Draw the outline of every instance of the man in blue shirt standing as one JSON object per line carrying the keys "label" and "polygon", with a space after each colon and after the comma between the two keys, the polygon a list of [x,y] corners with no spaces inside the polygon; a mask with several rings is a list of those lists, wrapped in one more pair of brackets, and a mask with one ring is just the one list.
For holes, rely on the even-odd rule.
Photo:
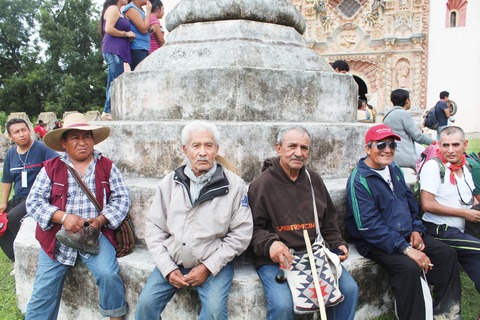
{"label": "man in blue shirt standing", "polygon": [[[37,175],[41,169],[44,161],[58,156],[58,154],[47,147],[41,142],[33,140],[31,135],[31,131],[26,121],[18,118],[13,118],[7,122],[6,129],[9,137],[16,145],[8,150],[5,159],[2,180],[2,197],[0,205],[0,213],[7,212],[8,223],[6,232],[0,239],[0,246],[8,258],[13,262],[15,259],[13,245],[15,239],[21,225],[21,221],[26,214],[25,200],[35,180]],[[8,200],[13,186],[14,191],[14,195],[10,201]]]}
{"label": "man in blue shirt standing", "polygon": [[439,127],[437,129],[437,141],[441,140],[440,139],[440,134],[442,130],[448,126],[448,120],[450,117],[450,109],[449,92],[445,91],[441,91],[443,92],[440,92],[440,99],[437,103],[435,107],[435,111],[437,119],[439,123]]}

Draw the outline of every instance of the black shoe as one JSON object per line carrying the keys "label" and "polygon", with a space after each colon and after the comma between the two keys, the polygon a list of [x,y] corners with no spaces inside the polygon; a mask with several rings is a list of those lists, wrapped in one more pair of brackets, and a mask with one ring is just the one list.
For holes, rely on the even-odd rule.
{"label": "black shoe", "polygon": [[80,232],[76,233],[71,233],[62,228],[56,235],[57,240],[64,245],[83,252],[95,255],[99,253],[99,231],[87,222],[85,222],[84,226]]}

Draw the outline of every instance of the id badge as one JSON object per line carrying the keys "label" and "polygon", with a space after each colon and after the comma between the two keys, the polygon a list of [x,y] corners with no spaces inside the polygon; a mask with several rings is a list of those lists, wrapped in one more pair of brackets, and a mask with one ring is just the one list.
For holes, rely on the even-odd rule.
{"label": "id badge", "polygon": [[21,178],[22,188],[26,188],[28,186],[27,177],[27,171],[22,171],[21,176]]}

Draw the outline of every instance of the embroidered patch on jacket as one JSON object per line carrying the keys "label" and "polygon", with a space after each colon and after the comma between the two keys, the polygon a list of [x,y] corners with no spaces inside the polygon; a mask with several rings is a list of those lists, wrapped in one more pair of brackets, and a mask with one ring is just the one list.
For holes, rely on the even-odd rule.
{"label": "embroidered patch on jacket", "polygon": [[249,208],[248,199],[247,195],[245,195],[242,200],[241,202],[241,206],[247,208]]}

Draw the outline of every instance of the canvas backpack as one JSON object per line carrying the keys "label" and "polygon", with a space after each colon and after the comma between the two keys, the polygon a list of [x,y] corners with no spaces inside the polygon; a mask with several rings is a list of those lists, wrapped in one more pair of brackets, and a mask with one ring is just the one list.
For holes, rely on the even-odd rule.
{"label": "canvas backpack", "polygon": [[430,109],[425,112],[423,126],[433,130],[437,130],[439,126],[439,122],[436,113],[436,104],[434,107]]}

